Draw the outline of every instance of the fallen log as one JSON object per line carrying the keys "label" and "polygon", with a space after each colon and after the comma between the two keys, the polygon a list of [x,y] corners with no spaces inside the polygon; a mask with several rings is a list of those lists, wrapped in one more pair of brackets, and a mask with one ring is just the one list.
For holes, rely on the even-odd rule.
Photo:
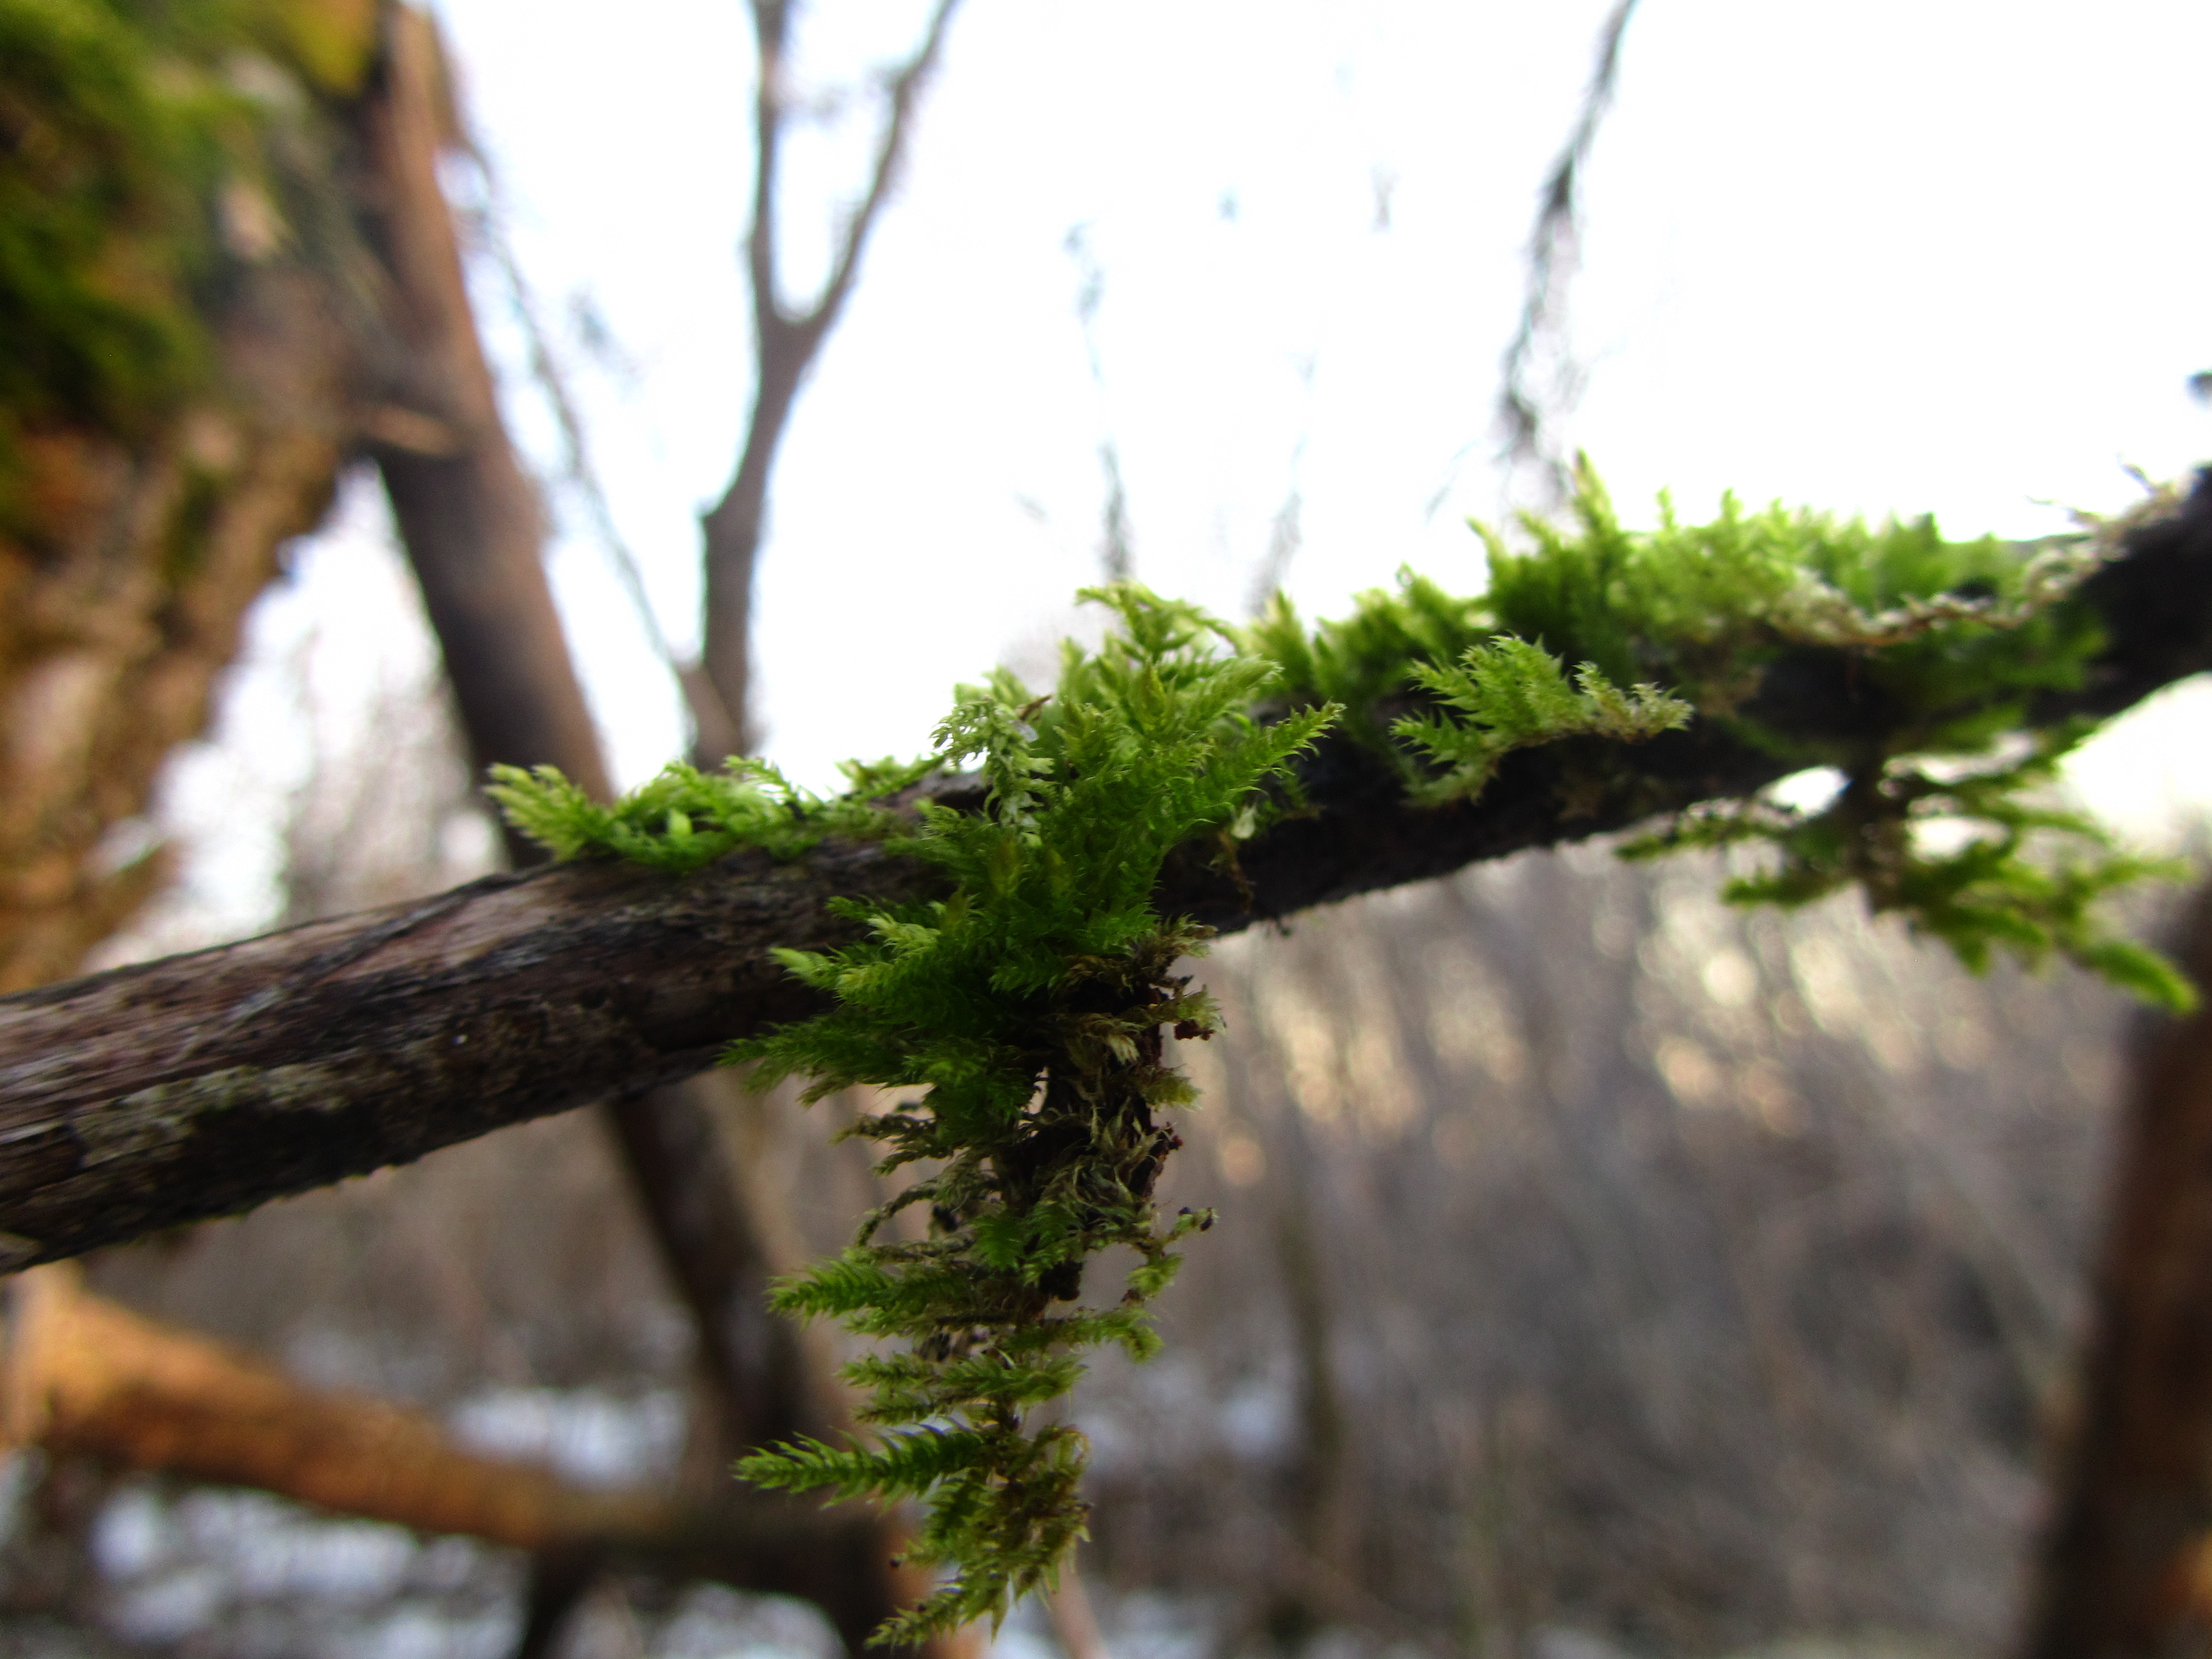
{"label": "fallen log", "polygon": [[268,1492],[332,1513],[397,1524],[428,1534],[461,1534],[541,1554],[577,1553],[678,1578],[708,1578],[740,1589],[812,1595],[826,1576],[823,1563],[879,1546],[881,1516],[857,1504],[830,1510],[723,1483],[710,1501],[685,1503],[661,1491],[584,1487],[532,1462],[472,1454],[426,1414],[363,1395],[307,1387],[252,1356],[143,1316],[84,1289],[71,1263],[21,1275],[9,1288],[0,1331],[0,1448],[35,1445],[52,1454],[88,1457],[106,1465]]}

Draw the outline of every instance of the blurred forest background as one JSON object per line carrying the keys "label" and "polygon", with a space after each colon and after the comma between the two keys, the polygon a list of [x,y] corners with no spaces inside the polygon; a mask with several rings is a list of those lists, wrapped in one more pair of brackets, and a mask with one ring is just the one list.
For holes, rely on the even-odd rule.
{"label": "blurred forest background", "polygon": [[[1231,940],[1201,967],[1230,1029],[1187,1058],[1205,1094],[1164,1196],[1221,1212],[1163,1308],[1164,1358],[1098,1368],[1072,1408],[1096,1448],[1081,1579],[997,1636],[1011,1659],[1438,1653],[1479,1659],[2002,1654],[2019,1643],[2084,1338],[2136,1017],[2078,975],[1984,977],[1842,903],[1787,915],[1729,910],[1711,860],[1626,866],[1597,846],[1524,856]],[[472,787],[483,762],[555,760],[603,789],[642,754],[775,738],[822,678],[923,727],[938,710],[838,634],[841,614],[780,588],[765,501],[791,414],[850,300],[896,276],[865,266],[868,237],[928,209],[896,195],[938,106],[958,107],[963,19],[940,3],[842,79],[783,41],[818,18],[765,0],[753,5],[752,158],[714,162],[750,205],[750,411],[697,544],[630,552],[591,375],[621,377],[622,343],[584,299],[557,318],[531,286],[528,216],[506,205],[431,24],[378,0],[272,0],[155,40],[258,110],[255,167],[212,173],[216,246],[187,284],[237,392],[124,439],[82,408],[34,410],[12,429],[33,483],[7,529],[29,552],[5,595],[9,811],[0,817],[8,988],[439,891],[508,856]],[[764,1277],[841,1244],[878,1191],[861,1151],[830,1137],[867,1102],[794,1103],[711,1085],[528,1124],[372,1177],[18,1280],[10,1332],[79,1331],[59,1364],[138,1366],[143,1396],[96,1395],[0,1461],[0,1653],[830,1656],[883,1605],[880,1528],[825,1567],[642,1510],[677,1492],[709,1513],[730,1450],[775,1425],[823,1420],[827,1346],[759,1329]],[[1288,369],[1265,502],[1219,501],[1188,585],[1142,489],[1148,433],[1109,386],[1151,370],[1115,347],[1114,236],[1077,223],[1047,250],[1076,398],[1068,496],[1019,507],[1059,551],[1032,557],[1058,592],[1102,573],[1214,591],[1224,611],[1307,574],[1330,432],[1310,352]],[[1631,4],[1575,11],[1548,106],[1501,173],[1518,244],[1537,185],[1553,188],[1453,429],[1430,446],[1451,508],[1543,501],[1591,366],[1565,330],[1597,128],[1642,22]],[[1037,675],[1064,615],[991,602],[981,650]],[[1526,343],[1506,372],[1528,422],[1492,465],[1489,384],[1519,307]],[[905,573],[962,609],[960,550],[940,538],[902,556]],[[2199,741],[2185,690],[2118,767]],[[34,151],[42,109],[0,68],[10,156]],[[1357,160],[1364,234],[1389,229],[1396,175]],[[875,580],[823,550],[820,508],[792,541],[831,588]],[[794,193],[826,203],[824,248],[775,234]],[[70,0],[135,27],[192,8]],[[823,422],[865,481],[872,433]],[[674,591],[708,615],[697,639],[659,620]],[[2172,893],[2141,902],[2138,926],[2172,932]],[[2187,813],[2136,826],[2194,847]],[[612,575],[563,574],[580,541]],[[818,664],[796,691],[777,652]]]}

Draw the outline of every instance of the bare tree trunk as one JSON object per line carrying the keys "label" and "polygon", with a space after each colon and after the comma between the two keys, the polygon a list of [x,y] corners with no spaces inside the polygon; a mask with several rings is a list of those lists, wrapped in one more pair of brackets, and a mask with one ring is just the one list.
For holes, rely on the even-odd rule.
{"label": "bare tree trunk", "polygon": [[[460,251],[434,169],[439,149],[457,139],[460,121],[436,101],[444,83],[434,27],[424,15],[401,11],[395,24],[387,88],[372,125],[382,193],[384,240],[420,371],[453,419],[460,447],[452,455],[422,455],[386,444],[378,453],[407,550],[422,586],[477,764],[552,764],[603,799],[612,791],[541,562],[544,515],[501,422],[465,285]],[[794,1331],[767,1310],[771,1270],[709,1110],[710,1079],[697,1079],[619,1096],[606,1107],[608,1124],[665,1267],[691,1315],[712,1401],[713,1437],[726,1454],[828,1425],[834,1381],[809,1376]],[[840,1628],[858,1640],[895,1612],[907,1585],[889,1570],[899,1535],[888,1521],[857,1578],[824,1577],[825,1608]],[[523,1651],[550,1641],[590,1577],[589,1559],[567,1549],[544,1562],[535,1581]],[[748,447],[759,501],[774,444]],[[542,858],[538,848],[509,836],[517,863]],[[787,408],[797,377],[781,380]],[[742,696],[717,704],[743,712]]]}
{"label": "bare tree trunk", "polygon": [[[2212,1650],[2212,1004],[2185,1020],[2159,1019],[2144,1032],[2120,1129],[2117,1176],[2097,1283],[2096,1327],[2022,1650],[2027,1659],[2160,1659]],[[2199,984],[2212,985],[2212,887],[2196,898],[2182,956]]]}
{"label": "bare tree trunk", "polygon": [[809,1402],[830,1386],[826,1378],[807,1378],[802,1350],[788,1325],[769,1314],[766,1302],[775,1268],[749,1214],[715,1119],[711,1073],[613,1102],[608,1114],[632,1177],[647,1200],[647,1220],[699,1332],[702,1362],[713,1382],[723,1447],[730,1453],[797,1433],[822,1433],[829,1426],[822,1412]]}
{"label": "bare tree trunk", "polygon": [[[392,283],[395,323],[407,343],[414,381],[442,419],[437,434],[411,448],[387,440],[373,447],[447,664],[472,757],[479,771],[492,763],[556,764],[587,791],[605,798],[611,786],[541,562],[545,523],[536,489],[520,465],[499,412],[493,379],[479,343],[450,211],[436,178],[437,157],[456,137],[459,124],[441,100],[446,82],[434,25],[426,14],[395,7],[382,85],[365,122],[379,197],[371,217]],[[538,854],[526,844],[517,848],[526,863]]]}
{"label": "bare tree trunk", "polygon": [[1273,1229],[1296,1363],[1298,1432],[1285,1520],[1289,1550],[1266,1615],[1267,1633],[1282,1652],[1298,1652],[1347,1612],[1345,1585],[1358,1579],[1354,1557],[1358,1536],[1350,1480],[1352,1444],[1335,1354],[1334,1298],[1326,1261],[1316,1235],[1321,1200],[1313,1177],[1314,1152],[1300,1107],[1293,1103],[1285,1112],[1290,1170],[1275,1186]]}

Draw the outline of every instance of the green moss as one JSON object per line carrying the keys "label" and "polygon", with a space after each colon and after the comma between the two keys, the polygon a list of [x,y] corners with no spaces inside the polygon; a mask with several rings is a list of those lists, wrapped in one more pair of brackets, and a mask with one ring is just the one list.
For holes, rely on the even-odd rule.
{"label": "green moss", "polygon": [[873,804],[930,770],[935,762],[845,763],[849,790],[827,799],[796,787],[767,763],[733,757],[719,774],[707,774],[684,762],[672,763],[655,780],[611,805],[599,805],[550,765],[530,772],[509,765],[494,765],[488,793],[517,828],[560,858],[597,857],[620,859],[678,873],[696,869],[739,847],[758,848],[781,860],[799,856],[831,834],[854,837],[881,836],[904,823]]}
{"label": "green moss", "polygon": [[155,40],[115,9],[94,0],[0,0],[0,329],[12,344],[0,362],[0,403],[20,420],[71,419],[133,434],[168,410],[205,367],[205,345],[189,302],[192,281],[205,267],[213,235],[207,200],[222,167],[221,129],[234,113],[234,101],[186,76],[164,74]]}
{"label": "green moss", "polygon": [[[1166,854],[1189,841],[1249,823],[1257,791],[1328,722],[1326,708],[1261,726],[1246,712],[1276,675],[1200,613],[1126,585],[1095,593],[1122,624],[1095,655],[1070,654],[1054,696],[1034,698],[1008,674],[964,691],[938,735],[942,764],[978,760],[990,794],[981,814],[925,806],[920,831],[897,843],[947,876],[950,897],[909,909],[854,907],[871,938],[841,953],[787,956],[793,970],[838,999],[823,1017],[738,1048],[766,1077],[806,1073],[810,1096],[859,1085],[926,1091],[855,1131],[885,1146],[883,1171],[922,1161],[937,1166],[869,1222],[854,1251],[781,1287],[776,1304],[800,1316],[841,1316],[859,1334],[902,1340],[907,1352],[850,1366],[878,1445],[791,1445],[746,1459],[742,1472],[763,1485],[932,1498],[914,1558],[956,1567],[950,1583],[878,1634],[904,1643],[1006,1612],[1012,1597],[1051,1577],[1083,1527],[1081,1437],[1066,1425],[1034,1426],[1030,1412],[1073,1385],[1081,1348],[1111,1342],[1142,1358],[1156,1346],[1144,1308],[1174,1273],[1176,1243],[1205,1218],[1157,1218],[1151,1196],[1160,1166],[1179,1139],[1158,1115],[1193,1098],[1166,1056],[1167,1036],[1204,1037],[1218,1022],[1209,1000],[1173,969],[1203,948],[1206,930],[1155,914],[1150,898]],[[1115,1245],[1132,1249],[1139,1264],[1105,1306],[1080,1306],[1085,1262]],[[892,1215],[911,1208],[928,1218],[926,1237],[880,1242]]]}
{"label": "green moss", "polygon": [[[1463,599],[1410,576],[1397,593],[1364,595],[1352,620],[1308,631],[1285,604],[1243,633],[1127,585],[1089,594],[1115,609],[1120,627],[1094,655],[1068,647],[1055,692],[1036,697],[1006,672],[960,691],[932,757],[913,767],[854,768],[846,795],[817,800],[751,761],[710,776],[679,764],[625,802],[599,807],[552,772],[501,771],[495,791],[513,821],[564,857],[613,856],[684,871],[743,845],[795,857],[830,833],[870,836],[939,870],[947,896],[907,908],[846,902],[866,937],[845,951],[783,954],[787,967],[834,1000],[830,1012],[737,1048],[763,1079],[805,1074],[810,1098],[855,1085],[920,1092],[854,1130],[886,1148],[881,1170],[932,1165],[838,1257],[781,1286],[777,1306],[902,1345],[850,1366],[874,1442],[785,1446],[746,1459],[741,1472],[767,1486],[932,1501],[915,1555],[955,1569],[949,1583],[881,1634],[904,1642],[1005,1611],[1012,1597],[1051,1577],[1082,1528],[1080,1435],[1034,1422],[1035,1407],[1072,1387],[1087,1346],[1152,1348],[1144,1309],[1174,1272],[1176,1243],[1206,1218],[1156,1216],[1151,1194],[1176,1135],[1161,1114],[1191,1101],[1165,1039],[1207,1036],[1217,1016],[1174,968],[1204,946],[1203,931],[1150,908],[1164,859],[1178,846],[1214,846],[1224,858],[1297,797],[1291,762],[1331,721],[1394,757],[1417,799],[1441,804],[1477,796],[1509,751],[1568,737],[1649,741],[1698,717],[1778,746],[1740,713],[1761,668],[1786,649],[1841,650],[1907,714],[1899,736],[1848,751],[1850,784],[1824,812],[1800,817],[1767,801],[1689,815],[1638,848],[1764,842],[1776,865],[1730,889],[1741,900],[1799,903],[1850,885],[1947,942],[1977,971],[2001,950],[2033,962],[2058,953],[2156,1000],[2181,1004],[2190,988],[2162,959],[2093,925],[2095,901],[2157,867],[2118,851],[2094,823],[2040,799],[2075,732],[2021,738],[2025,695],[2079,677],[2096,632],[2066,601],[2088,551],[1944,543],[1928,522],[1875,528],[1779,510],[1626,532],[1586,470],[1573,528],[1534,526],[1527,553],[1493,545],[1491,591]],[[879,804],[925,771],[975,763],[988,792],[980,812],[921,803],[918,825]],[[1117,1245],[1138,1261],[1115,1299],[1082,1304],[1085,1264]],[[1967,824],[1964,844],[1935,851],[1923,833],[1935,817]],[[908,1211],[927,1227],[890,1238]],[[1978,760],[1938,769],[1930,751]]]}
{"label": "green moss", "polygon": [[245,33],[267,44],[319,91],[327,95],[349,97],[360,92],[374,58],[377,43],[377,0],[258,0],[236,7]]}
{"label": "green moss", "polygon": [[[1203,1037],[1218,1024],[1211,1002],[1174,969],[1204,947],[1205,930],[1152,911],[1151,898],[1167,854],[1193,840],[1252,833],[1261,791],[1334,715],[1319,708],[1264,726],[1249,712],[1279,675],[1200,612],[1125,585],[1089,595],[1115,610],[1121,626],[1093,655],[1069,649],[1055,692],[1036,697],[1007,673],[961,690],[928,765],[978,764],[988,796],[980,813],[922,803],[918,823],[898,828],[870,801],[915,769],[859,769],[852,792],[833,802],[803,797],[757,763],[736,763],[718,778],[677,766],[625,804],[599,809],[551,773],[502,772],[496,792],[513,821],[565,856],[605,854],[681,869],[743,843],[790,856],[832,830],[872,835],[942,872],[948,896],[914,907],[846,906],[867,937],[842,952],[783,954],[790,970],[836,999],[830,1012],[738,1047],[761,1080],[805,1073],[811,1098],[855,1085],[921,1091],[856,1130],[884,1146],[884,1172],[920,1161],[937,1166],[868,1222],[853,1249],[780,1288],[778,1306],[905,1346],[848,1368],[880,1438],[874,1444],[787,1446],[747,1459],[742,1472],[762,1485],[933,1500],[913,1556],[956,1569],[945,1588],[884,1628],[881,1639],[905,1642],[1006,1611],[1012,1597],[1049,1578],[1084,1526],[1082,1438],[1070,1427],[1035,1424],[1034,1409],[1073,1385],[1084,1347],[1111,1342],[1141,1358],[1155,1346],[1144,1307],[1173,1274],[1176,1243],[1206,1218],[1156,1217],[1152,1188],[1176,1136],[1160,1115],[1192,1099],[1166,1054],[1168,1036]],[[1104,1306],[1078,1306],[1086,1261],[1115,1245],[1134,1251],[1138,1265]],[[891,1241],[895,1214],[927,1217],[925,1235]]]}
{"label": "green moss", "polygon": [[1478,794],[1487,785],[1503,757],[1511,751],[1576,736],[1597,736],[1621,742],[1638,742],[1687,725],[1694,714],[1690,705],[1644,683],[1623,692],[1589,660],[1580,664],[1571,685],[1559,661],[1537,645],[1502,634],[1486,644],[1469,647],[1456,663],[1413,665],[1413,678],[1439,707],[1437,714],[1404,716],[1391,726],[1391,736],[1425,754],[1443,773],[1416,787],[1416,798],[1437,802]]}
{"label": "green moss", "polygon": [[[1799,902],[1855,885],[1871,905],[1945,941],[1977,972],[2000,951],[2032,963],[2057,953],[2165,1006],[2185,1006],[2191,994],[2172,965],[2094,925],[2098,898],[2168,867],[2126,854],[2089,819],[2047,805],[2057,757],[2079,734],[2038,738],[2024,757],[2014,750],[2035,694],[2076,687],[2103,641],[2097,618],[2068,597],[2100,555],[2089,534],[2024,546],[1990,538],[1948,542],[1929,518],[1875,525],[1776,506],[1752,514],[1730,496],[1711,523],[1684,525],[1662,497],[1657,529],[1627,531],[1586,461],[1566,523],[1524,519],[1528,545],[1517,551],[1485,526],[1491,578],[1483,595],[1457,599],[1410,575],[1397,592],[1363,594],[1352,619],[1307,631],[1280,602],[1249,641],[1283,666],[1295,701],[1367,697],[1346,729],[1391,755],[1418,798],[1437,800],[1478,793],[1509,750],[1580,731],[1644,738],[1690,711],[1797,768],[1839,768],[1851,784],[1821,813],[1796,814],[1765,799],[1691,816],[1631,850],[1757,842],[1772,851],[1773,872],[1729,888],[1741,902]],[[1758,722],[1745,708],[1765,669],[1786,653],[1810,648],[1844,653],[1855,683],[1889,713],[1881,738],[1808,739]],[[1392,722],[1380,710],[1417,705]]]}
{"label": "green moss", "polygon": [[1977,749],[1990,728],[2016,726],[2027,693],[2074,684],[2100,643],[2093,619],[2060,601],[2094,559],[2087,537],[2023,547],[1991,538],[1949,543],[1929,518],[1878,526],[1777,505],[1750,514],[1731,495],[1710,524],[1683,525],[1662,495],[1660,526],[1646,532],[1623,528],[1595,471],[1582,462],[1567,522],[1523,518],[1528,546],[1516,551],[1492,527],[1475,525],[1489,551],[1489,581],[1483,594],[1457,599],[1408,573],[1397,592],[1362,594],[1351,618],[1307,629],[1282,600],[1249,635],[1250,647],[1281,664],[1294,698],[1368,706],[1413,689],[1422,669],[1449,665],[1498,634],[1532,642],[1617,684],[1651,683],[1687,700],[1706,718],[1731,718],[1765,665],[1788,649],[1825,646],[1856,653],[1869,681],[1922,716],[1898,741],[1915,750]]}
{"label": "green moss", "polygon": [[204,318],[225,267],[217,204],[228,180],[260,186],[269,167],[262,150],[266,111],[232,84],[234,68],[246,58],[282,59],[312,83],[331,91],[356,86],[374,40],[374,9],[339,0],[0,0],[0,529],[32,536],[23,440],[43,428],[88,428],[132,444],[145,440],[186,400],[210,386],[214,356]]}

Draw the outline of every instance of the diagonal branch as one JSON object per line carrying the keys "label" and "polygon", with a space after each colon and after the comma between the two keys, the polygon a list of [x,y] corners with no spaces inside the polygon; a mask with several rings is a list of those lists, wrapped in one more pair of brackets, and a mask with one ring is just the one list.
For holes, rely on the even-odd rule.
{"label": "diagonal branch", "polygon": [[[526,1119],[702,1071],[729,1040],[813,1013],[817,1005],[770,954],[778,946],[823,950],[850,939],[854,927],[826,907],[839,894],[900,902],[927,894],[929,876],[874,843],[831,842],[787,865],[745,850],[684,878],[600,863],[484,878],[430,904],[334,921],[0,999],[0,1261],[21,1267],[306,1190]],[[1431,809],[1413,805],[1389,766],[1342,738],[1324,744],[1301,776],[1311,811],[1246,845],[1239,884],[1194,849],[1166,872],[1156,902],[1225,930],[1522,850],[1607,832],[1705,800],[1744,795],[1782,776],[1789,763],[1707,721],[1636,747],[1585,738],[1510,755],[1478,799]],[[2212,471],[2178,512],[2130,532],[2123,553],[2078,591],[2107,641],[2078,687],[2042,696],[2029,714],[2036,726],[2117,713],[2172,681],[2212,668]],[[1865,684],[1848,652],[1809,648],[1778,659],[1740,712],[1787,740],[1878,740],[1907,717]]]}

